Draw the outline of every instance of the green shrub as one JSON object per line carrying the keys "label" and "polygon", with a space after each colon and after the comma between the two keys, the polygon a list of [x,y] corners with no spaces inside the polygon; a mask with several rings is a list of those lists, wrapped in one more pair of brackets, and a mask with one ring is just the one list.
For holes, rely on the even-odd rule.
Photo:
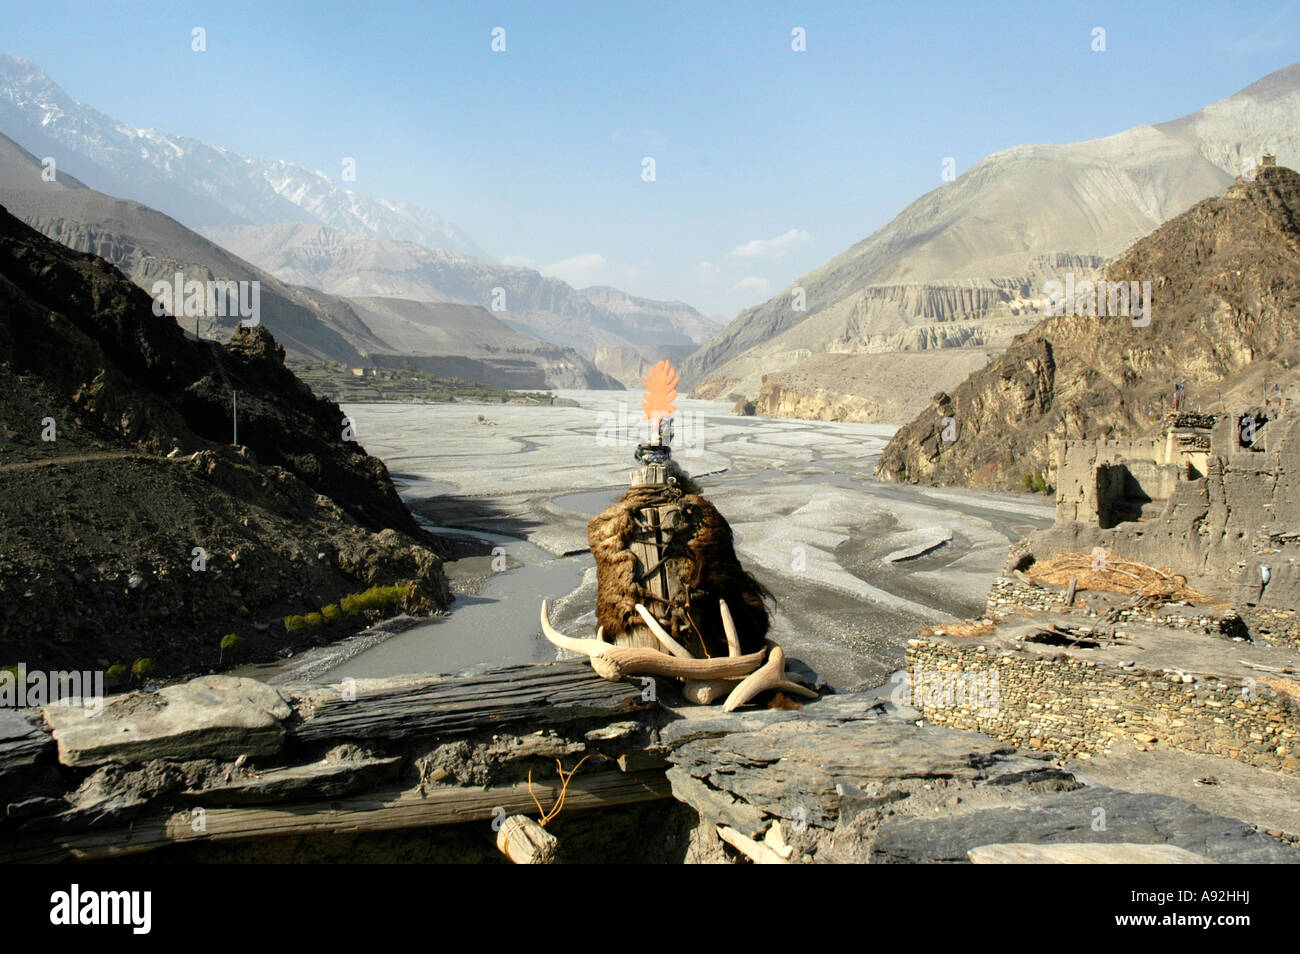
{"label": "green shrub", "polygon": [[110,666],[106,672],[106,676],[119,682],[126,680],[128,676],[128,669],[125,663],[119,661]]}
{"label": "green shrub", "polygon": [[365,591],[345,597],[338,602],[342,611],[350,615],[360,615],[369,611],[377,611],[382,612],[390,608],[401,605],[404,601],[408,592],[405,586],[397,585],[389,586],[377,585]]}
{"label": "green shrub", "polygon": [[152,659],[147,657],[136,659],[131,668],[132,678],[137,677],[142,679],[152,674],[155,670],[155,665]]}
{"label": "green shrub", "polygon": [[306,614],[304,618],[307,625],[314,627],[318,627],[324,625],[324,616],[319,612],[312,612],[307,614]]}
{"label": "green shrub", "polygon": [[301,615],[286,615],[283,620],[286,631],[291,632],[298,632],[305,628],[306,624],[306,618]]}
{"label": "green shrub", "polygon": [[223,661],[225,651],[237,652],[244,644],[244,640],[236,634],[229,633],[222,637],[220,643],[219,666]]}
{"label": "green shrub", "polygon": [[331,622],[336,622],[342,618],[342,612],[338,604],[330,604],[321,608],[321,614],[326,621]]}
{"label": "green shrub", "polygon": [[1022,486],[1025,489],[1035,493],[1046,493],[1050,491],[1050,487],[1043,472],[1039,471],[1032,473],[1026,473],[1022,475],[1021,482]]}

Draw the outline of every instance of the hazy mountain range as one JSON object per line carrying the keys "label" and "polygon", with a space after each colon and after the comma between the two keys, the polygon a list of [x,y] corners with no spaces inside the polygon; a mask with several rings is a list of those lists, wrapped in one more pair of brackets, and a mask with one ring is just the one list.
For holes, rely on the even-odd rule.
{"label": "hazy mountain range", "polygon": [[[1278,71],[1235,95],[1176,120],[1070,145],[1022,145],[994,154],[913,203],[889,224],[721,329],[685,303],[647,300],[610,288],[577,289],[535,271],[490,263],[465,235],[431,213],[345,191],[323,175],[281,162],[248,159],[181,137],[131,128],[67,97],[37,66],[0,55],[0,128],[34,153],[60,158],[60,170],[92,187],[143,200],[209,236],[238,267],[278,279],[277,294],[315,313],[325,330],[290,321],[291,308],[269,325],[294,350],[352,361],[377,353],[434,354],[463,338],[446,330],[476,321],[487,336],[512,332],[573,349],[580,363],[561,355],[552,370],[563,377],[579,365],[634,385],[647,362],[663,354],[682,359],[684,383],[700,398],[750,399],[761,414],[903,422],[921,410],[936,391],[950,390],[1038,322],[1045,282],[1092,276],[1134,241],[1203,198],[1220,194],[1261,152],[1273,152],[1283,165],[1300,165],[1300,64]],[[62,197],[55,212],[30,197],[17,201],[19,214],[79,248],[97,244],[113,262],[128,260],[112,241],[131,214],[104,201]],[[134,211],[134,245],[157,261],[131,263],[136,281],[171,266],[180,248],[221,278],[213,244],[141,232],[142,211]],[[352,299],[420,301],[428,308],[358,306]],[[511,352],[521,340],[500,338],[494,346]],[[393,345],[371,323],[407,345]]]}
{"label": "hazy mountain range", "polygon": [[[749,397],[766,413],[842,419],[905,421],[937,391],[954,388],[969,372],[1037,322],[1044,283],[1071,272],[1083,279],[1145,234],[1202,199],[1221,194],[1250,161],[1269,150],[1283,166],[1300,162],[1300,64],[1276,72],[1233,96],[1172,122],[1138,127],[1101,139],[1064,145],[1022,145],[995,154],[913,203],[889,224],[824,265],[804,275],[766,303],[743,312],[685,363],[682,375],[697,397]],[[806,295],[806,310],[795,311],[797,287]],[[899,376],[898,354],[907,354],[907,374]]]}
{"label": "hazy mountain range", "polygon": [[488,308],[504,323],[536,338],[566,344],[591,357],[596,347],[689,346],[689,351],[716,331],[719,325],[684,303],[643,299],[603,285],[580,290],[528,268],[490,264],[463,254],[416,244],[349,234],[319,225],[283,223],[276,225],[203,229],[211,239],[284,280],[347,296],[380,296],[473,304]]}
{"label": "hazy mountain range", "polygon": [[463,231],[434,213],[408,204],[365,196],[340,187],[325,175],[288,162],[245,158],[223,148],[152,129],[137,129],[72,99],[35,64],[14,56],[0,53],[0,129],[39,157],[53,156],[60,166],[92,188],[116,196],[133,199],[167,214],[191,227],[282,222],[313,222],[383,238],[403,239],[489,258]]}
{"label": "hazy mountain range", "polygon": [[[181,270],[187,279],[261,282],[263,321],[294,355],[392,367],[400,357],[471,358],[471,362],[407,362],[434,370],[457,369],[459,374],[494,386],[618,387],[618,378],[599,373],[590,361],[598,347],[615,373],[633,381],[628,372],[661,351],[683,357],[719,327],[684,303],[652,301],[604,286],[579,290],[530,269],[494,265],[466,235],[431,212],[341,189],[324,175],[281,161],[247,159],[191,139],[128,126],[68,97],[37,65],[0,53],[0,201],[26,221],[71,247],[103,255],[144,288]],[[403,344],[386,341],[358,315],[362,310]],[[419,301],[424,307],[378,306],[378,297]],[[47,155],[56,161],[54,181],[42,175]],[[363,307],[344,296],[367,298]]]}
{"label": "hazy mountain range", "polygon": [[[404,364],[497,387],[618,388],[619,384],[596,369],[591,362],[569,347],[532,338],[506,327],[482,307],[372,299],[356,302],[311,288],[284,282],[196,233],[165,214],[134,201],[119,199],[94,190],[64,172],[45,182],[40,160],[0,133],[0,204],[37,230],[71,248],[104,257],[147,292],[159,281],[171,283],[179,271],[185,280],[259,282],[260,320],[293,356],[336,360],[351,366],[399,367]],[[205,336],[228,338],[238,319],[203,319],[200,329]],[[391,312],[407,316],[400,325],[384,317]],[[187,330],[194,330],[193,320],[184,320]]]}

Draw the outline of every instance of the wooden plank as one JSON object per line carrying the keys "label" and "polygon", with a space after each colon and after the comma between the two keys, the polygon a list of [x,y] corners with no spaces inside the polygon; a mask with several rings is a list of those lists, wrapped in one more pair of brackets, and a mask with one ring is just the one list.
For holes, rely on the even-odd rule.
{"label": "wooden plank", "polygon": [[[131,825],[108,830],[50,835],[0,847],[0,862],[46,862],[104,859],[145,852],[171,844],[211,841],[233,841],[305,834],[370,832],[477,822],[519,813],[537,813],[527,782],[487,789],[436,785],[423,795],[417,790],[390,789],[345,798],[254,808],[209,809],[201,815],[203,831],[195,831],[198,815],[190,811],[134,820]],[[587,810],[671,797],[670,787],[661,771],[628,774],[611,770],[573,777],[565,799],[564,812]],[[543,806],[549,808],[560,794],[560,780],[533,781],[532,791]]]}
{"label": "wooden plank", "polygon": [[428,682],[412,681],[368,693],[364,684],[358,684],[355,700],[346,700],[337,686],[307,691],[293,700],[303,719],[287,726],[290,738],[309,743],[336,739],[436,737],[519,723],[541,726],[580,719],[616,716],[649,708],[637,683],[603,681],[584,659],[547,664],[533,664],[505,667],[466,677],[431,678]]}

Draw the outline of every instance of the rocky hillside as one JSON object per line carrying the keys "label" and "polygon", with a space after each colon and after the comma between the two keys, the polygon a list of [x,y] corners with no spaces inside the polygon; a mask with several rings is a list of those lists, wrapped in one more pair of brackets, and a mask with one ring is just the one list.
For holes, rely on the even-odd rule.
{"label": "rocky hillside", "polygon": [[[1231,411],[1276,395],[1275,384],[1294,401],[1300,380],[1300,175],[1286,167],[1260,169],[1255,181],[1237,180],[1222,197],[1204,201],[1144,237],[1105,270],[1108,281],[1151,282],[1151,323],[1140,328],[1125,316],[1064,315],[1045,319],[1030,332],[1017,338],[1004,354],[951,391],[937,395],[929,408],[897,432],[882,454],[877,473],[885,479],[1007,489],[1019,488],[1024,474],[1047,473],[1051,438],[1130,438],[1142,434],[1180,381],[1186,384],[1186,407]],[[946,441],[942,419],[954,419]]]}
{"label": "rocky hillside", "polygon": [[468,256],[406,242],[384,241],[318,226],[286,223],[270,226],[204,229],[206,236],[285,281],[348,297],[377,296],[468,304],[491,309],[493,314],[515,330],[539,339],[572,347],[589,359],[597,346],[696,346],[716,331],[718,325],[683,302],[665,302],[635,297],[617,289],[599,286],[579,290],[530,268],[496,265]]}
{"label": "rocky hillside", "polygon": [[[216,665],[221,637],[232,632],[246,640],[245,658],[260,658],[317,636],[286,633],[283,616],[313,611],[374,584],[409,584],[425,609],[449,600],[435,541],[419,530],[393,488],[384,464],[345,436],[339,406],[318,399],[283,366],[284,351],[264,327],[240,329],[228,345],[189,339],[171,318],[154,316],[152,299],[103,259],[73,251],[40,235],[0,208],[0,500],[0,662],[38,668],[102,668],[115,661],[151,657],[161,672],[191,671]],[[237,400],[238,446],[232,448],[232,393]]]}
{"label": "rocky hillside", "polygon": [[[1243,170],[1243,163],[1268,151],[1288,166],[1300,163],[1300,64],[1279,71],[1238,93],[1177,121],[1131,129],[1103,139],[1063,145],[1024,145],[996,153],[913,203],[890,223],[828,263],[799,278],[763,305],[747,310],[705,344],[682,368],[683,379],[697,397],[757,396],[765,374],[806,381],[805,407],[860,407],[863,421],[896,406],[914,406],[947,384],[928,375],[916,378],[903,396],[880,384],[873,373],[873,355],[960,349],[998,353],[1039,320],[1043,285],[1072,273],[1078,279],[1091,278],[1107,260],[1123,252],[1131,243],[1200,200],[1221,194]],[[823,354],[848,355],[833,366],[838,373],[848,362],[860,365],[856,385],[824,374],[814,359]],[[795,311],[797,288],[806,296],[806,310]]]}
{"label": "rocky hillside", "polygon": [[[44,181],[39,159],[0,133],[0,205],[42,233],[71,248],[101,256],[124,272],[137,285],[149,291],[157,281],[173,282],[178,271],[189,281],[227,280],[259,283],[259,320],[295,355],[340,361],[353,365],[363,363],[362,353],[388,347],[369,330],[347,303],[311,289],[293,287],[231,254],[161,212],[137,202],[115,198],[84,186],[81,182],[61,171],[53,181]],[[202,331],[227,338],[239,320],[203,318]]]}

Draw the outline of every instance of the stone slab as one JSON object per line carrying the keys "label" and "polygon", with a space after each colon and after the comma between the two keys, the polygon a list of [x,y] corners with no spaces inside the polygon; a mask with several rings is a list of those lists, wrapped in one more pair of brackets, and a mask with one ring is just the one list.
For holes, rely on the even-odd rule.
{"label": "stone slab", "polygon": [[965,862],[971,849],[990,844],[1017,843],[1042,844],[1169,844],[1220,863],[1300,863],[1300,851],[1282,844],[1242,821],[1207,812],[1185,801],[1157,794],[1125,792],[1103,787],[1092,787],[1045,795],[1024,804],[969,811],[937,817],[894,816],[883,820],[874,842],[871,861],[888,863]]}
{"label": "stone slab", "polygon": [[98,716],[85,710],[49,705],[42,710],[45,720],[52,730],[61,763],[71,766],[140,762],[152,759],[228,758],[267,755],[280,751],[285,733],[280,721],[288,718],[293,711],[274,688],[249,678],[214,675],[163,688],[156,692],[134,692],[110,700]]}

